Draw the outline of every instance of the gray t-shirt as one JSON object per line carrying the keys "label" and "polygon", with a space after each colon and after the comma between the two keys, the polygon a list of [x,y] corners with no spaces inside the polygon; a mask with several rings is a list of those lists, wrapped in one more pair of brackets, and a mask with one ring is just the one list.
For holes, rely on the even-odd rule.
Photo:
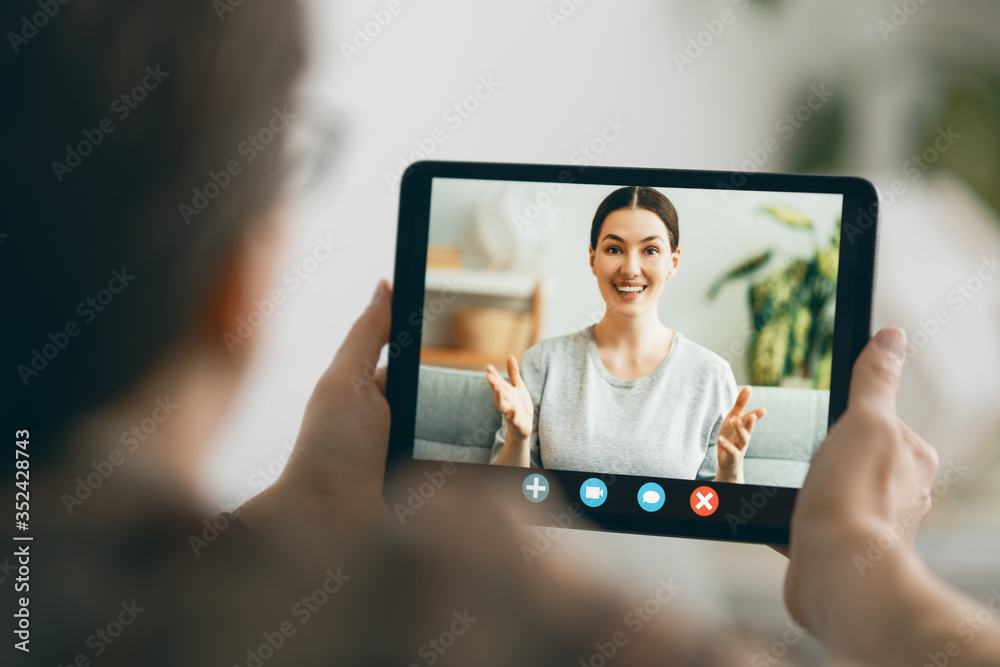
{"label": "gray t-shirt", "polygon": [[[717,437],[723,420],[734,405],[738,391],[732,369],[722,357],[676,332],[667,356],[653,372],[641,378],[625,380],[612,376],[601,361],[591,326],[571,334],[542,340],[528,349],[520,360],[520,373],[535,405],[534,424],[530,440],[530,459],[533,467],[602,473],[686,479],[713,479],[717,468]],[[495,462],[506,438],[507,426],[503,420],[494,441],[490,462]]]}

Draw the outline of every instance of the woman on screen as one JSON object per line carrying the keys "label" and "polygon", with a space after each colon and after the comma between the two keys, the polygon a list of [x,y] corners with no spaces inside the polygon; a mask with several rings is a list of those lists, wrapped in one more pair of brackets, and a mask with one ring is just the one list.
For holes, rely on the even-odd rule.
{"label": "woman on screen", "polygon": [[512,354],[507,360],[509,383],[491,363],[486,376],[503,419],[494,441],[490,462],[494,464],[685,479],[699,479],[743,483],[743,461],[756,421],[767,413],[763,407],[745,413],[751,390],[748,385],[738,391],[732,369],[720,356],[661,323],[657,302],[666,282],[678,272],[681,253],[677,212],[667,197],[650,187],[623,187],[611,193],[600,204],[593,219],[590,243],[590,265],[607,308],[600,322],[574,333],[543,340],[526,350],[519,364]]}

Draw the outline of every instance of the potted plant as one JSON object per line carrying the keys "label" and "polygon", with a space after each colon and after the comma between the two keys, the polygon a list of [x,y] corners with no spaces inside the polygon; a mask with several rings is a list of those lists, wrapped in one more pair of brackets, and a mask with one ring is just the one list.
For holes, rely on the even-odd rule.
{"label": "potted plant", "polygon": [[813,222],[799,211],[787,206],[773,206],[762,209],[769,217],[791,229],[812,233],[816,247],[810,256],[789,260],[775,267],[776,248],[771,247],[751,257],[723,274],[711,286],[705,298],[714,300],[723,286],[730,282],[749,279],[748,300],[753,328],[749,348],[748,362],[751,381],[753,385],[807,387],[829,390],[832,356],[833,328],[839,253],[840,219],[836,224],[836,229],[826,244],[820,244]]}

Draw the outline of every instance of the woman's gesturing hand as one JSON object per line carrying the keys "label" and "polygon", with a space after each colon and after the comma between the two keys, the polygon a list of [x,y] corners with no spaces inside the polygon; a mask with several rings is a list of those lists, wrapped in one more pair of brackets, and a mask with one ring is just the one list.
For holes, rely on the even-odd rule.
{"label": "woman's gesturing hand", "polygon": [[520,375],[517,360],[512,354],[507,356],[507,370],[511,381],[507,382],[492,364],[487,364],[487,370],[486,379],[493,390],[495,406],[501,413],[507,424],[509,432],[519,440],[527,441],[531,435],[533,424],[533,413],[534,409],[531,397]]}
{"label": "woman's gesturing hand", "polygon": [[532,399],[520,375],[516,358],[510,354],[507,359],[507,369],[511,382],[505,381],[492,364],[487,364],[486,378],[493,391],[495,405],[502,415],[507,425],[507,433],[503,447],[494,464],[530,467],[529,441],[533,426],[534,410]]}
{"label": "woman's gesturing hand", "polygon": [[718,470],[714,481],[744,483],[743,462],[756,422],[766,414],[766,408],[758,408],[744,414],[751,394],[752,388],[748,385],[743,387],[738,395],[734,406],[722,423],[718,437]]}

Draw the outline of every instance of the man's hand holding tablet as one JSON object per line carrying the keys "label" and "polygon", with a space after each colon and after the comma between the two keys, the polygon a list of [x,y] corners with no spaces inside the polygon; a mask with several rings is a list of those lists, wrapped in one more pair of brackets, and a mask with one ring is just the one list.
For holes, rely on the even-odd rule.
{"label": "man's hand holding tablet", "polygon": [[936,579],[912,550],[916,530],[931,509],[931,490],[938,465],[937,452],[896,415],[896,399],[906,346],[905,332],[889,327],[878,332],[854,363],[848,407],[816,454],[792,515],[789,565],[785,585],[785,601],[792,615],[835,652],[862,663],[888,667],[921,664],[978,665],[995,664],[1000,654],[1000,633],[994,624],[981,626],[978,633],[970,620],[981,614],[984,607]]}

